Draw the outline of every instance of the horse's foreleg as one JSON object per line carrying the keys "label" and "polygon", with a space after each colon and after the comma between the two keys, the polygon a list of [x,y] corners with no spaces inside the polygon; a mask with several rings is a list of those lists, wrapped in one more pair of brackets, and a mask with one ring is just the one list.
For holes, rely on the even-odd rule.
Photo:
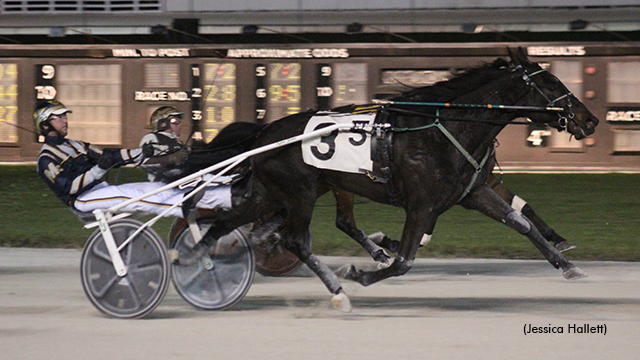
{"label": "horse's foreleg", "polygon": [[561,252],[567,251],[575,248],[576,246],[572,244],[564,238],[558,234],[536,214],[531,206],[523,199],[512,192],[494,176],[490,175],[487,183],[491,188],[497,194],[519,213],[527,217],[540,232],[541,234],[546,240],[554,243],[556,248]]}
{"label": "horse's foreleg", "polygon": [[467,208],[477,210],[486,215],[506,225],[529,238],[531,242],[535,245],[550,263],[556,268],[562,268],[564,277],[568,279],[578,279],[586,276],[586,273],[571,263],[555,248],[549,244],[531,221],[516,211],[502,199],[487,185],[482,185],[471,192],[462,200],[460,204]]}
{"label": "horse's foreleg", "polygon": [[357,228],[353,211],[354,205],[354,194],[337,188],[332,188],[332,191],[336,200],[336,227],[352,238],[366,250],[370,254],[373,259],[381,264],[388,265],[389,263],[390,255],[386,254],[383,248],[379,246],[367,236],[365,232]]}
{"label": "horse's foreleg", "polygon": [[409,271],[413,264],[420,241],[425,233],[433,233],[437,217],[424,216],[423,212],[409,212],[408,210],[398,253],[391,265],[389,267],[375,271],[367,271],[357,270],[354,266],[350,265],[344,266],[338,270],[338,275],[350,280],[356,281],[365,286],[369,285],[390,277],[402,275]]}

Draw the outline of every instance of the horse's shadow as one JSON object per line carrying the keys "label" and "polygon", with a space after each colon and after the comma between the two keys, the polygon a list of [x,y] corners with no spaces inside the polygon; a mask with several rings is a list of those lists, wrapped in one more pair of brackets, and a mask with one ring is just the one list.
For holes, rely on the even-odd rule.
{"label": "horse's shadow", "polygon": [[[345,319],[372,318],[434,317],[449,313],[475,313],[479,316],[512,315],[533,316],[562,314],[566,317],[581,317],[587,313],[591,317],[607,316],[601,312],[613,313],[620,312],[636,314],[640,312],[640,299],[618,298],[552,297],[446,297],[363,297],[350,296],[354,309],[349,315],[331,309],[326,299],[319,297],[305,297],[293,298],[289,296],[248,296],[232,308],[224,311],[224,313],[234,313],[252,311],[274,311],[285,310],[292,311],[296,317],[317,318],[344,317]],[[178,299],[168,300],[145,319],[150,320],[196,318],[205,315],[222,315],[221,312],[199,311]]]}
{"label": "horse's shadow", "polygon": [[[526,297],[372,297],[361,297],[357,296],[350,296],[355,310],[349,315],[368,317],[429,317],[446,312],[471,312],[499,314],[509,314],[538,315],[554,313],[569,313],[577,311],[581,313],[595,313],[597,308],[626,307],[631,306],[636,307],[635,313],[640,309],[640,299],[615,298],[551,297],[530,298]],[[328,316],[339,313],[331,309],[325,299],[308,297],[293,299],[288,297],[262,296],[247,297],[230,311],[241,311],[256,310],[260,311],[293,308],[310,311],[310,315],[322,317],[321,313],[312,310],[326,308]]]}

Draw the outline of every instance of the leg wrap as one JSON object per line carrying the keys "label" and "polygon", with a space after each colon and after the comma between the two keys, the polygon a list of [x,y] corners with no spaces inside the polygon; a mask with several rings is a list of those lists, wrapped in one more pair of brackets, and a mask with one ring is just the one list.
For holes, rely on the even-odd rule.
{"label": "leg wrap", "polygon": [[511,211],[506,217],[505,220],[505,224],[511,228],[522,234],[528,234],[531,229],[531,225],[525,218],[520,215],[515,211]]}
{"label": "leg wrap", "polygon": [[420,242],[420,246],[425,246],[430,242],[432,238],[432,234],[424,234]]}
{"label": "leg wrap", "polygon": [[527,202],[523,199],[516,195],[515,194],[512,200],[511,207],[519,213],[523,213],[523,209],[527,204]]}
{"label": "leg wrap", "polygon": [[332,294],[338,294],[342,289],[341,285],[336,275],[323,263],[312,253],[304,262],[322,281],[328,289]]}

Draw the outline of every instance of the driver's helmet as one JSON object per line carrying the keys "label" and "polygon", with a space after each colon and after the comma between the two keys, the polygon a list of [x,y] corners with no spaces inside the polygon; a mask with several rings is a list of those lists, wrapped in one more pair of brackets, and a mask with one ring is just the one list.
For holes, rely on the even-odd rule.
{"label": "driver's helmet", "polygon": [[72,111],[68,109],[60,102],[56,100],[47,100],[47,101],[40,103],[36,108],[33,114],[34,124],[35,129],[39,135],[46,135],[41,125],[47,122],[52,114],[59,115],[67,113],[71,113]]}
{"label": "driver's helmet", "polygon": [[171,120],[172,117],[176,117],[181,120],[184,116],[184,113],[181,112],[176,108],[172,106],[162,106],[154,111],[151,116],[150,123],[150,127],[155,131],[162,131],[166,130],[170,128]]}

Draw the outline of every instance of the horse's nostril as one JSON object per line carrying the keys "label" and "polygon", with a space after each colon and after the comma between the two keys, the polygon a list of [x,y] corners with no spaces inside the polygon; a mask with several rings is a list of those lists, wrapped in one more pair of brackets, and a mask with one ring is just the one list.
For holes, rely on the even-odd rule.
{"label": "horse's nostril", "polygon": [[594,118],[587,118],[584,123],[586,128],[589,129],[595,129],[598,123],[598,119]]}

